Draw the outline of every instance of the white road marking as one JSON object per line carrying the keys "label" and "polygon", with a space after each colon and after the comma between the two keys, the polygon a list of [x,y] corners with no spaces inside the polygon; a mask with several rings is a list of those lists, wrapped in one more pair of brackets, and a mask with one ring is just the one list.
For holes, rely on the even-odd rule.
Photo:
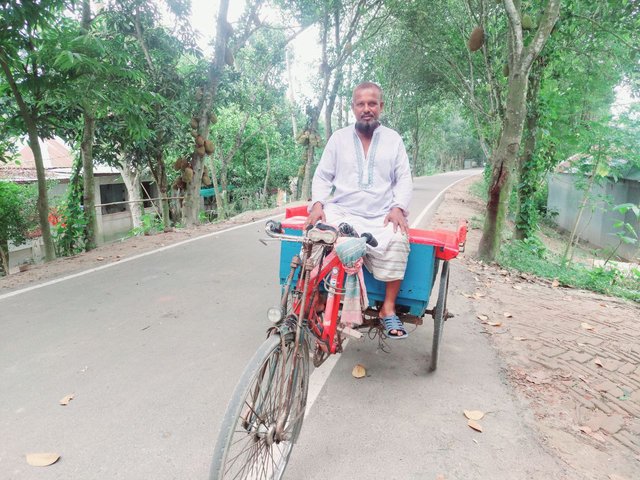
{"label": "white road marking", "polygon": [[[309,415],[310,410],[318,397],[329,376],[339,360],[340,355],[332,355],[318,368],[314,369],[309,378],[309,387],[307,397],[307,402],[305,410],[305,418]],[[347,339],[342,343],[344,350],[348,344],[349,339]]]}
{"label": "white road marking", "polygon": [[469,175],[462,178],[456,181],[448,186],[444,189],[425,207],[417,218],[413,222],[409,228],[416,228],[420,224],[424,217],[432,207],[446,192],[448,190],[460,182],[467,179],[472,176],[480,174],[482,172],[478,172],[473,175]]}
{"label": "white road marking", "polygon": [[212,237],[258,223],[263,222],[270,218],[277,218],[285,214],[284,213],[271,217],[267,217],[248,223],[236,226],[185,240],[153,250],[130,257],[126,257],[118,261],[72,274],[49,281],[0,295],[0,301],[14,296],[68,280],[102,270],[147,256],[158,253],[199,240]]}

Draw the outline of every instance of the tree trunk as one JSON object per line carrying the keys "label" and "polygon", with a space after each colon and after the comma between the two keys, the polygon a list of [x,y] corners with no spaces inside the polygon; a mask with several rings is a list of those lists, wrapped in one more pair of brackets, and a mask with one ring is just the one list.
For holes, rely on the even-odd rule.
{"label": "tree trunk", "polygon": [[514,238],[522,240],[529,237],[534,233],[533,229],[537,220],[537,215],[535,207],[531,201],[537,192],[539,183],[540,171],[534,163],[534,157],[536,146],[537,127],[539,118],[538,97],[543,64],[541,57],[534,64],[529,77],[529,88],[527,98],[526,130],[524,148],[522,154],[518,160],[518,171],[519,187],[517,191],[518,195],[518,211],[516,215]]}
{"label": "tree trunk", "polygon": [[212,155],[210,158],[210,163],[211,177],[215,195],[217,208],[217,215],[218,219],[222,219],[226,217],[224,201],[222,197],[220,189],[217,178],[217,173],[215,165],[215,160]]}
{"label": "tree trunk", "polygon": [[[84,249],[87,251],[94,249],[97,245],[97,241],[96,237],[98,228],[97,223],[97,217],[95,208],[95,193],[92,150],[95,134],[95,108],[85,103],[83,106],[83,114],[84,128],[80,147],[83,171],[83,197],[84,215],[86,222],[84,237]],[[86,35],[88,34],[91,26],[91,6],[89,0],[82,0],[82,10],[81,27]]]}
{"label": "tree trunk", "polygon": [[95,202],[95,193],[92,150],[95,133],[95,115],[92,107],[84,106],[83,111],[84,129],[81,144],[81,154],[83,170],[83,195],[84,215],[86,220],[85,235],[85,251],[93,250],[97,245],[96,237],[98,229]]}
{"label": "tree trunk", "polygon": [[[157,186],[161,204],[162,219],[165,230],[169,230],[172,225],[171,220],[170,207],[168,198],[169,188],[169,184],[166,169],[166,165],[164,161],[164,155],[162,150],[156,150],[153,155],[153,159],[149,158],[147,163],[156,183]],[[157,144],[162,144],[159,140]]]}
{"label": "tree trunk", "polygon": [[[225,63],[228,47],[227,43],[230,34],[227,19],[230,0],[220,0],[217,21],[217,28],[214,58],[209,69],[208,84],[202,100],[198,114],[199,120],[197,132],[206,141],[209,136],[210,116]],[[204,155],[200,155],[195,148],[190,161],[194,172],[193,181],[188,183],[186,187],[182,213],[185,226],[192,226],[199,223],[200,187],[203,170]]]}
{"label": "tree trunk", "polygon": [[297,136],[298,132],[296,115],[295,100],[294,83],[292,71],[291,66],[290,55],[290,51],[287,47],[285,51],[285,56],[288,79],[289,85],[288,92],[288,96],[290,104],[290,110],[292,125],[292,131],[294,140]]}
{"label": "tree trunk", "polygon": [[0,266],[4,276],[9,276],[9,269],[8,246],[8,241],[5,239],[0,239]]}
{"label": "tree trunk", "polygon": [[413,149],[412,156],[412,169],[413,175],[417,175],[418,169],[419,148],[420,136],[420,117],[419,106],[416,105],[415,112],[415,122],[414,127],[412,131]]}
{"label": "tree trunk", "polygon": [[526,110],[527,74],[515,72],[510,79],[503,130],[500,139],[498,146],[494,154],[493,165],[483,232],[479,248],[479,254],[481,258],[492,261],[496,258],[499,248],[510,195],[511,179],[520,145]]}
{"label": "tree trunk", "polygon": [[29,140],[28,141],[30,147],[34,155],[38,185],[38,197],[37,204],[39,225],[41,229],[45,252],[45,260],[50,261],[56,258],[54,243],[48,219],[49,209],[47,194],[46,179],[42,154],[39,143],[36,120],[37,116],[34,112],[31,112],[25,103],[16,83],[3,52],[0,49],[0,63],[20,110],[21,116],[26,126]]}
{"label": "tree trunk", "polygon": [[325,110],[325,125],[326,137],[327,141],[331,136],[333,132],[332,125],[332,117],[336,102],[336,99],[338,90],[342,84],[343,79],[343,75],[341,70],[337,70],[334,80],[333,85],[331,89]]}
{"label": "tree trunk", "polygon": [[143,203],[141,202],[142,198],[140,182],[141,173],[139,169],[135,167],[132,163],[123,163],[122,167],[118,167],[126,187],[129,201],[135,202],[129,204],[133,227],[135,229],[142,227],[142,215],[144,211]]}
{"label": "tree trunk", "polygon": [[[595,182],[602,156],[598,154],[595,162],[589,182],[585,190],[583,198],[579,206],[577,215],[574,222],[569,239],[562,256],[562,264],[565,265],[572,262],[573,254],[573,245],[578,243],[578,236],[577,231],[585,209],[589,201],[591,191]],[[600,147],[596,150],[600,151]]]}
{"label": "tree trunk", "polygon": [[269,148],[268,142],[265,138],[266,158],[266,172],[264,184],[263,189],[263,196],[265,200],[268,198],[268,185],[270,173],[271,165],[270,153]]}

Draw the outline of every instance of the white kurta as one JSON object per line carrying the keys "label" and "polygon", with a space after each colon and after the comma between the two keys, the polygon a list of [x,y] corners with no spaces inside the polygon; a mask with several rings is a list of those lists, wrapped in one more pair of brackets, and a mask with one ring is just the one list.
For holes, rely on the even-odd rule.
{"label": "white kurta", "polygon": [[393,207],[400,207],[407,216],[412,193],[412,181],[409,161],[402,139],[398,133],[384,126],[375,129],[366,157],[362,144],[352,124],[333,133],[326,146],[313,178],[311,206],[317,202],[322,202],[329,224],[347,220],[359,233],[370,232],[375,236],[379,244],[375,251],[384,251],[393,237],[393,228],[390,223],[387,229],[383,227],[385,217]]}
{"label": "white kurta", "polygon": [[384,216],[394,207],[399,207],[407,213],[412,193],[412,182],[409,161],[402,139],[398,133],[382,125],[375,129],[366,157],[360,140],[353,125],[335,131],[328,141],[313,179],[311,205],[318,201],[325,205],[333,203],[338,205],[347,212],[366,218]]}

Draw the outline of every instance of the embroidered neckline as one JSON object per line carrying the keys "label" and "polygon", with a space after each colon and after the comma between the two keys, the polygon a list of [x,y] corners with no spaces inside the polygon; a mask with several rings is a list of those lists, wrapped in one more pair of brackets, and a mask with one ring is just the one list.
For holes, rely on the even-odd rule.
{"label": "embroidered neckline", "polygon": [[379,141],[379,127],[374,131],[371,144],[369,148],[369,159],[367,171],[367,178],[365,183],[364,179],[365,173],[365,161],[363,145],[354,128],[353,135],[358,167],[358,186],[360,190],[366,190],[372,187],[373,175],[375,165],[376,153]]}

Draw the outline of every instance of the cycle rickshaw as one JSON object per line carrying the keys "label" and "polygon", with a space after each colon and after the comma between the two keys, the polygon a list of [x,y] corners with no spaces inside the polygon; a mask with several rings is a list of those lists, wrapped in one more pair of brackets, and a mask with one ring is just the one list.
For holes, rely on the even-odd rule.
{"label": "cycle rickshaw", "polygon": [[[357,329],[342,325],[340,320],[349,274],[355,274],[340,253],[341,241],[347,240],[374,245],[376,239],[364,232],[361,238],[345,223],[338,228],[318,225],[303,232],[307,213],[306,206],[287,208],[284,222],[268,221],[265,228],[267,235],[281,241],[279,278],[282,292],[280,305],[269,310],[268,317],[275,324],[268,329],[267,338],[255,353],[243,373],[225,413],[215,448],[210,473],[210,479],[281,479],[304,419],[310,369],[309,358],[317,368],[332,354],[341,353],[346,336],[361,336],[362,328],[379,329],[377,335],[383,335],[377,322],[377,309],[384,299],[385,285],[372,277],[366,269],[362,269],[368,302],[364,307],[364,323]],[[434,319],[434,326],[429,370],[434,371],[437,367],[444,323],[451,316],[447,310],[449,275],[449,261],[465,248],[467,226],[463,220],[456,231],[410,229],[411,250],[405,275],[396,303],[397,313],[403,322],[421,325],[424,316],[429,315]],[[428,308],[432,290],[439,275],[438,294],[433,308]]]}

